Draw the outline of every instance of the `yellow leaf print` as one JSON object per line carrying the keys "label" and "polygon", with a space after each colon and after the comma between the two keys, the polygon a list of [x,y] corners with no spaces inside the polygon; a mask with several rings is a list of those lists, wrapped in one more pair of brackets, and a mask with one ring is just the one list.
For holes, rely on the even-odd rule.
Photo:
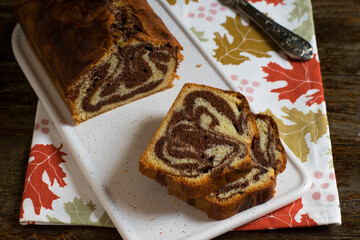
{"label": "yellow leaf print", "polygon": [[310,111],[309,113],[305,114],[295,108],[289,109],[285,107],[282,107],[282,111],[286,114],[283,118],[294,123],[290,125],[285,124],[281,119],[277,118],[268,110],[264,113],[272,116],[276,122],[277,122],[281,138],[301,161],[302,162],[308,161],[307,157],[310,151],[310,150],[305,138],[306,135],[310,134],[310,141],[316,144],[318,140],[325,134],[327,133],[328,124],[326,114],[323,114],[319,109],[317,113]]}
{"label": "yellow leaf print", "polygon": [[[178,0],[165,0],[171,5],[175,5],[177,1]],[[197,2],[199,1],[197,0],[185,0],[185,4],[188,5],[190,1]]]}
{"label": "yellow leaf print", "polygon": [[227,17],[226,23],[221,24],[228,32],[233,38],[233,42],[230,42],[226,34],[222,38],[219,32],[214,32],[215,37],[214,40],[218,48],[214,50],[215,52],[214,57],[220,62],[225,65],[229,64],[238,65],[249,59],[249,57],[243,55],[243,53],[247,53],[253,55],[257,57],[261,57],[270,58],[271,56],[267,52],[277,50],[277,48],[268,37],[264,36],[259,28],[254,26],[251,22],[249,25],[243,25],[241,22],[241,18],[237,14],[235,18]]}

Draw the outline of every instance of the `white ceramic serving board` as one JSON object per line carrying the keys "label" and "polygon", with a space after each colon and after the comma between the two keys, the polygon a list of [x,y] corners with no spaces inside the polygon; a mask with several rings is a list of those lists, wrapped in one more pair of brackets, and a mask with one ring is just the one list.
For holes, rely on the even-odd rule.
{"label": "white ceramic serving board", "polygon": [[212,57],[206,54],[188,30],[181,27],[175,17],[171,15],[161,3],[155,0],[149,0],[150,5],[163,20],[184,48],[183,52],[185,59],[180,65],[178,72],[181,80],[176,80],[173,88],[139,100],[106,113],[75,126],[70,114],[62,100],[52,85],[41,65],[31,50],[19,25],[14,29],[12,43],[15,56],[24,73],[52,120],[63,140],[70,150],[73,156],[121,235],[124,239],[207,239],[212,238],[258,218],[288,204],[297,199],[310,187],[310,179],[306,172],[286,146],[289,159],[286,170],[279,175],[275,197],[266,203],[243,212],[225,220],[217,221],[209,219],[205,213],[196,209],[176,198],[167,194],[167,188],[141,175],[138,169],[138,161],[149,141],[159,126],[184,83],[189,82],[204,84],[223,89],[231,89],[223,73],[214,66]]}

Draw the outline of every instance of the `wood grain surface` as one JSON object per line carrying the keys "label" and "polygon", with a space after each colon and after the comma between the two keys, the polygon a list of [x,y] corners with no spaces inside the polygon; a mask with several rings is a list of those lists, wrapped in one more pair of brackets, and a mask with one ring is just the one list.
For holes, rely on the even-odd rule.
{"label": "wood grain surface", "polygon": [[[342,226],[324,226],[308,228],[268,230],[264,231],[238,232],[229,232],[215,239],[317,239],[360,239],[360,92],[360,0],[312,0],[317,42],[323,80],[324,90],[331,136],[333,157],[340,197],[340,202],[343,222]],[[0,7],[0,175],[0,239],[107,239],[122,239],[116,230],[111,228],[64,226],[20,226],[19,221],[19,214],[23,188],[34,124],[36,107],[38,100],[15,60],[11,47],[11,35],[16,23],[12,10],[12,0],[0,0]]]}

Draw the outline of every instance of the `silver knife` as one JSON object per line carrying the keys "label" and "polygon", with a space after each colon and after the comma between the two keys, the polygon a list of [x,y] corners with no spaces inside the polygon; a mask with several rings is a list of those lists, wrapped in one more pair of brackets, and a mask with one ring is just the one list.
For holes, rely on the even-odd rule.
{"label": "silver knife", "polygon": [[222,4],[230,6],[238,12],[244,14],[251,20],[259,26],[289,57],[298,60],[302,60],[306,61],[312,59],[313,55],[313,49],[310,43],[301,37],[277,23],[258,10],[245,0],[219,0]]}

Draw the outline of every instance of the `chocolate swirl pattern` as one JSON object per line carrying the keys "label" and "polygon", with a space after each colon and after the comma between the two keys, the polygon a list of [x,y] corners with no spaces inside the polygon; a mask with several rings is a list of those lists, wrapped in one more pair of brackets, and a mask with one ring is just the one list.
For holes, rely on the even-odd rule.
{"label": "chocolate swirl pattern", "polygon": [[243,125],[244,120],[236,107],[232,108],[226,100],[210,91],[195,91],[188,94],[183,101],[183,108],[172,115],[165,135],[158,140],[155,146],[156,155],[166,164],[172,168],[179,169],[184,176],[193,177],[197,177],[202,174],[209,174],[214,177],[219,175],[224,168],[231,167],[231,163],[250,155],[246,144],[238,140],[235,136],[244,132]]}
{"label": "chocolate swirl pattern", "polygon": [[265,202],[272,198],[275,192],[276,180],[277,175],[286,169],[286,156],[285,151],[280,141],[276,123],[271,117],[259,114],[254,116],[259,132],[259,136],[254,138],[251,151],[252,165],[252,169],[247,175],[220,188],[208,195],[201,198],[188,200],[188,203],[207,212],[209,217],[217,219],[224,219],[249,208]]}
{"label": "chocolate swirl pattern", "polygon": [[258,134],[256,126],[245,97],[239,93],[230,91],[225,91],[207,86],[188,83],[183,87],[170,110],[139,161],[139,169],[145,175],[160,183],[169,187],[169,194],[176,195],[182,199],[195,198],[209,194],[218,188],[250,171],[251,167],[250,151],[253,137]]}
{"label": "chocolate swirl pattern", "polygon": [[129,100],[133,100],[142,97],[144,93],[148,94],[152,91],[156,90],[163,82],[165,78],[170,78],[172,73],[169,69],[174,69],[176,65],[175,54],[171,48],[167,47],[158,47],[148,43],[144,42],[120,48],[116,48],[116,50],[103,65],[95,69],[86,77],[89,81],[82,81],[77,88],[77,94],[74,94],[76,104],[80,106],[87,115],[91,115],[111,105],[125,103]]}

